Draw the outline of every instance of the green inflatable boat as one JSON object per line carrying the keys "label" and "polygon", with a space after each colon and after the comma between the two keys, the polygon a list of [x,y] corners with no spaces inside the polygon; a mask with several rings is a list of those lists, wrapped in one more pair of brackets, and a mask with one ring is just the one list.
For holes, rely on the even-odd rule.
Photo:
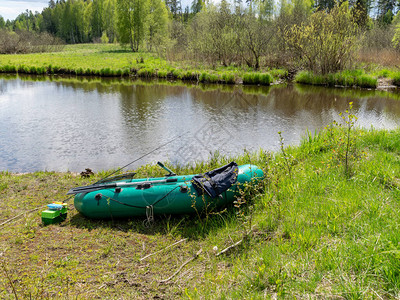
{"label": "green inflatable boat", "polygon": [[142,216],[161,214],[186,214],[219,208],[233,202],[245,183],[258,182],[263,178],[263,171],[255,165],[248,164],[239,166],[234,162],[220,168],[203,174],[178,176],[159,163],[165,169],[170,173],[164,177],[141,179],[133,179],[134,173],[124,177],[115,177],[87,186],[70,189],[69,194],[75,194],[74,205],[77,210],[85,216],[91,218],[118,218]]}

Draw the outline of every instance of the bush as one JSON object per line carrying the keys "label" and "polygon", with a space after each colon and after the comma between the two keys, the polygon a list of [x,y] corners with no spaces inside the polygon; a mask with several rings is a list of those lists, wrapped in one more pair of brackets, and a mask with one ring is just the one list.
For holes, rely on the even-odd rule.
{"label": "bush", "polygon": [[308,70],[318,74],[323,74],[334,73],[348,67],[353,58],[357,45],[357,25],[353,20],[347,1],[339,5],[335,6],[329,13],[323,10],[317,12],[311,15],[309,22],[301,25],[294,25],[285,32],[286,41],[296,60],[300,61],[303,66]]}
{"label": "bush", "polygon": [[54,37],[48,33],[40,33],[24,31],[13,32],[4,29],[0,29],[0,54],[34,53],[37,52],[60,51],[63,47],[63,42],[58,38]]}
{"label": "bush", "polygon": [[5,65],[0,68],[0,72],[5,73],[14,73],[18,70],[17,69],[15,66],[11,65]]}
{"label": "bush", "polygon": [[143,68],[139,70],[138,69],[137,76],[142,77],[153,77],[156,73],[153,69],[147,68]]}
{"label": "bush", "polygon": [[229,73],[223,73],[222,75],[222,79],[225,83],[234,84],[235,82],[235,76],[233,74]]}
{"label": "bush", "polygon": [[243,84],[254,84],[269,85],[272,83],[273,79],[271,75],[267,73],[245,73],[243,76],[242,81],[243,79]]}
{"label": "bush", "polygon": [[377,79],[369,75],[364,74],[362,70],[354,70],[352,71],[338,72],[338,73],[323,75],[314,74],[308,71],[303,71],[298,73],[295,78],[295,81],[299,83],[317,85],[322,85],[335,86],[337,85],[347,87],[358,86],[364,88],[377,88]]}
{"label": "bush", "polygon": [[376,88],[377,86],[377,79],[372,77],[368,75],[362,75],[358,77],[357,78],[356,85],[363,88]]}
{"label": "bush", "polygon": [[157,77],[162,78],[166,78],[168,74],[168,72],[163,70],[162,71],[158,70],[160,71],[157,71]]}

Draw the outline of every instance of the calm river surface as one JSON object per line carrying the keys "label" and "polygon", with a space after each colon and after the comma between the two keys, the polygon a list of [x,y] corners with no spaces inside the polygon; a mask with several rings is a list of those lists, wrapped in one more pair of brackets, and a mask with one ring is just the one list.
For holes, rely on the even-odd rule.
{"label": "calm river surface", "polygon": [[91,168],[97,171],[121,166],[176,138],[175,140],[130,167],[134,168],[144,163],[169,160],[174,163],[184,164],[196,160],[207,159],[211,152],[218,150],[223,154],[243,153],[243,149],[254,150],[261,148],[272,151],[280,149],[278,131],[282,131],[286,145],[299,143],[302,136],[308,130],[314,133],[334,120],[340,121],[339,113],[345,111],[349,102],[353,100],[359,126],[392,129],[400,125],[400,95],[396,92],[387,92],[341,89],[332,89],[302,86],[249,87],[216,86],[182,86],[161,82],[146,83],[141,81],[94,79],[84,79],[21,77],[2,75],[0,79],[0,169],[16,172],[27,172],[40,170],[59,171],[81,171],[85,168]]}

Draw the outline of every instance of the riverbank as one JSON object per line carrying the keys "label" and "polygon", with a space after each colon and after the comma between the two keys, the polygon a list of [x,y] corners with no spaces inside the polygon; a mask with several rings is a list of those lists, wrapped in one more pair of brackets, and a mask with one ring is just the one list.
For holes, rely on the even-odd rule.
{"label": "riverbank", "polygon": [[0,55],[0,72],[7,73],[33,74],[37,75],[50,74],[69,74],[82,76],[125,77],[157,78],[175,80],[188,80],[202,83],[249,84],[269,85],[274,81],[278,80],[286,75],[287,71],[279,69],[269,69],[253,72],[250,68],[218,67],[211,69],[203,65],[185,61],[179,63],[167,61],[155,55],[147,53],[136,53],[114,44],[80,44],[78,45],[67,45],[62,52],[13,55]]}
{"label": "riverbank", "polygon": [[[85,219],[74,210],[70,200],[67,220],[61,224],[42,227],[40,219],[40,209],[0,227],[0,259],[2,270],[0,296],[4,298],[18,297],[105,298],[123,297],[130,298],[245,298],[294,296],[301,298],[311,297],[368,298],[397,298],[400,292],[400,239],[398,234],[400,173],[398,158],[400,146],[400,131],[350,130],[350,143],[347,149],[347,130],[333,125],[315,136],[307,135],[299,147],[286,147],[282,142],[282,151],[272,154],[261,151],[255,154],[228,158],[215,156],[212,160],[189,167],[174,168],[178,174],[196,173],[211,169],[234,159],[240,164],[251,162],[263,168],[266,175],[262,192],[253,189],[245,201],[216,214],[202,216],[157,216],[154,226],[148,228],[143,225],[143,219],[99,221]],[[0,223],[14,216],[44,205],[54,200],[63,200],[69,188],[94,182],[104,176],[104,171],[86,179],[71,173],[38,172],[29,174],[16,174],[0,172]],[[163,174],[159,167],[147,165],[137,170],[137,177],[156,176]],[[218,256],[221,251],[235,244],[230,250]]]}
{"label": "riverbank", "polygon": [[227,67],[219,66],[212,67],[191,61],[171,62],[161,58],[154,54],[144,53],[134,53],[114,44],[80,44],[66,46],[62,52],[9,55],[0,55],[0,73],[11,73],[41,75],[51,75],[55,74],[85,76],[157,78],[162,79],[191,81],[199,83],[239,84],[252,85],[268,85],[280,83],[294,79],[295,82],[306,84],[330,86],[374,88],[387,88],[400,86],[400,74],[397,70],[377,67],[371,68],[364,66],[359,69],[340,72],[323,76],[304,71],[295,72],[282,69],[275,69],[265,68],[255,72],[250,68],[240,68],[232,66]]}

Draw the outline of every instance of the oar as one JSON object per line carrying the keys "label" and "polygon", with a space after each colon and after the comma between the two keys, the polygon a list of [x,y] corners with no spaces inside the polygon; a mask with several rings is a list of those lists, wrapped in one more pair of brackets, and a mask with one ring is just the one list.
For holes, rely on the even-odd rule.
{"label": "oar", "polygon": [[152,181],[146,180],[138,182],[126,182],[118,183],[102,184],[98,184],[80,187],[73,188],[68,191],[67,193],[68,195],[73,194],[84,193],[105,189],[120,187],[131,187],[135,186],[144,185],[144,184],[149,185],[157,183],[169,183],[176,182],[179,180],[176,178],[167,178],[169,179],[155,180]]}
{"label": "oar", "polygon": [[165,166],[165,165],[160,162],[157,162],[158,165],[162,168],[168,172],[170,173],[166,175],[164,175],[168,177],[169,176],[176,176],[176,173],[175,173],[171,170]]}

